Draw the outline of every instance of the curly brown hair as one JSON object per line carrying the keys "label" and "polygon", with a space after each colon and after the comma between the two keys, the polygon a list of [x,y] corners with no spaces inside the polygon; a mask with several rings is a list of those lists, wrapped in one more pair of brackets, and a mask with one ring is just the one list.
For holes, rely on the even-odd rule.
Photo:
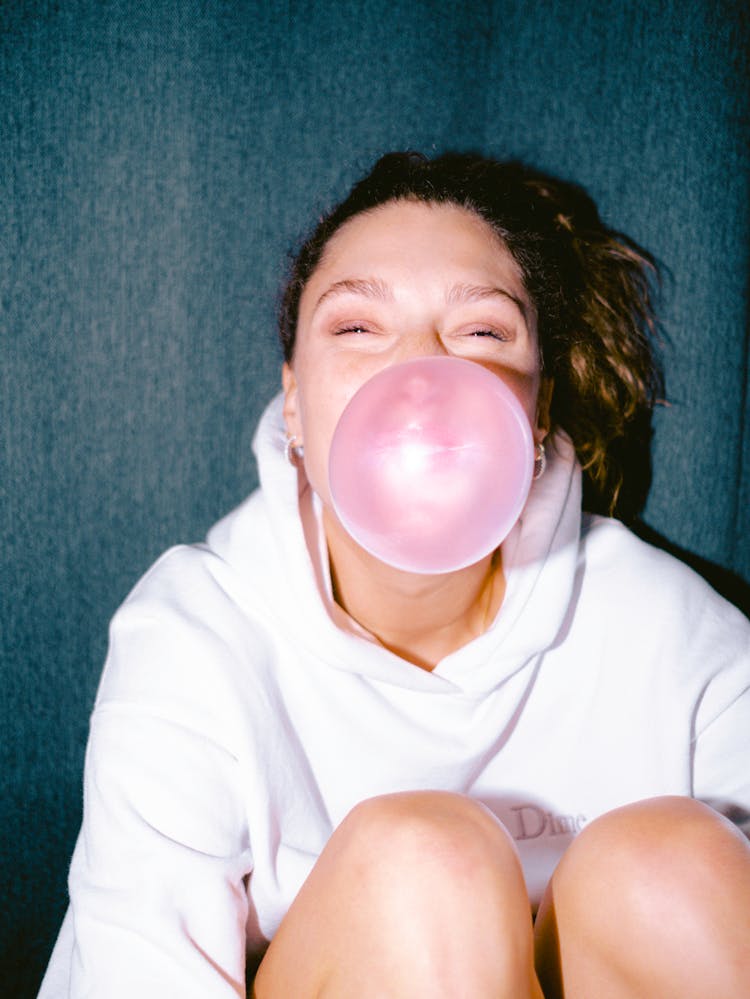
{"label": "curly brown hair", "polygon": [[644,503],[650,479],[649,448],[653,407],[664,386],[655,348],[657,325],[653,298],[660,276],[655,259],[631,239],[605,226],[592,199],[582,188],[534,170],[518,161],[498,162],[478,155],[449,153],[430,160],[419,153],[405,152],[385,154],[339,205],[321,219],[294,259],[279,312],[279,332],[285,360],[292,361],[301,295],[334,233],[351,218],[395,200],[453,204],[473,212],[492,227],[519,265],[527,291],[536,309],[542,370],[552,380],[551,429],[561,427],[570,435],[584,471],[584,505],[591,510],[632,520]]}

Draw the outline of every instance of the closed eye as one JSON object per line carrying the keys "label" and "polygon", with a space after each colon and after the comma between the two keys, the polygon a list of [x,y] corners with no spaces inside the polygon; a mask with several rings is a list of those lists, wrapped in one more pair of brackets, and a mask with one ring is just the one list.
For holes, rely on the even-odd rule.
{"label": "closed eye", "polygon": [[353,323],[334,329],[334,335],[339,335],[351,333],[358,334],[375,332],[374,330],[364,324],[358,323]]}
{"label": "closed eye", "polygon": [[505,331],[491,328],[482,328],[468,331],[468,336],[491,338],[503,342],[507,342],[512,340],[512,336]]}

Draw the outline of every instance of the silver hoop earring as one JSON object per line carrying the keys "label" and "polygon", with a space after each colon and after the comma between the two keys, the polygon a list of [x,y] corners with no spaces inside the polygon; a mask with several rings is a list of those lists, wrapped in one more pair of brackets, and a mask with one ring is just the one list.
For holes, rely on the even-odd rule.
{"label": "silver hoop earring", "polygon": [[543,443],[540,442],[535,445],[535,453],[533,479],[537,480],[542,477],[545,471],[547,463],[545,449]]}
{"label": "silver hoop earring", "polygon": [[285,445],[285,458],[288,463],[297,468],[298,461],[302,460],[304,453],[304,447],[296,445],[297,437],[293,435],[287,437]]}

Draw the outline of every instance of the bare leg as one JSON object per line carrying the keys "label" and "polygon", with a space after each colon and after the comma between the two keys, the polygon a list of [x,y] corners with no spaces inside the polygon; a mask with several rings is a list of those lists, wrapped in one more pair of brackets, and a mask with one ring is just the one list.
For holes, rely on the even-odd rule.
{"label": "bare leg", "polygon": [[615,810],[592,823],[575,840],[559,864],[537,918],[536,935],[537,968],[546,999],[739,999],[750,996],[750,846],[738,831],[708,807],[685,798],[658,798]]}
{"label": "bare leg", "polygon": [[384,796],[364,802],[352,811],[333,835],[276,934],[260,966],[255,985],[256,999],[353,999],[413,999],[417,997],[464,999],[543,999],[533,969],[533,939],[529,904],[515,846],[501,824],[482,806],[462,796],[439,792],[417,792]]}

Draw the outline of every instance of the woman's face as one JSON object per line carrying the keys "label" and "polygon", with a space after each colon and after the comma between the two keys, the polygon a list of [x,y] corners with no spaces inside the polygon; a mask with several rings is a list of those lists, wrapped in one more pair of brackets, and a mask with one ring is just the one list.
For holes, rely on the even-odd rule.
{"label": "woman's face", "polygon": [[307,283],[301,298],[293,364],[283,366],[286,429],[305,450],[305,469],[312,486],[329,509],[328,456],[333,433],[344,407],[361,385],[383,368],[411,359],[434,355],[456,356],[479,363],[502,379],[515,393],[527,413],[537,442],[546,434],[546,405],[538,405],[542,385],[535,314],[514,259],[489,226],[474,214],[457,206],[395,201],[349,220],[330,240],[321,261]]}

